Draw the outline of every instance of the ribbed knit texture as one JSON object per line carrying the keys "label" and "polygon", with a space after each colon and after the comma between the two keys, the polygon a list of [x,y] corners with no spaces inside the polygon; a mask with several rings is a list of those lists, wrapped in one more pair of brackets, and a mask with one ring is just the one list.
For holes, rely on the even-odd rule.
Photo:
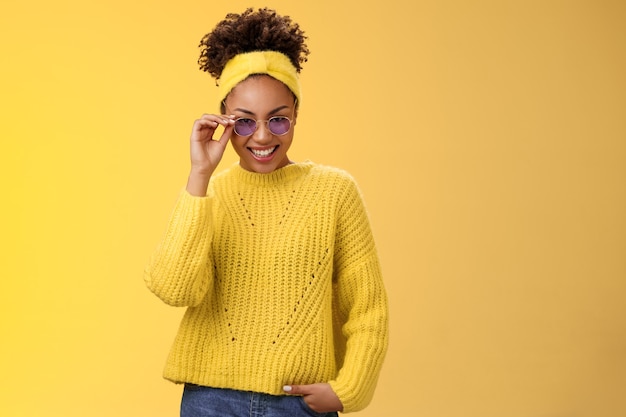
{"label": "ribbed knit texture", "polygon": [[213,178],[206,197],[194,197],[183,190],[174,209],[165,235],[146,268],[145,279],[149,289],[169,305],[188,306],[165,367],[164,377],[172,381],[281,395],[283,385],[329,382],[344,405],[344,412],[356,411],[366,406],[371,400],[388,343],[387,300],[375,247],[366,212],[356,183],[343,171],[307,162],[292,164],[268,174],[249,173],[237,165]]}

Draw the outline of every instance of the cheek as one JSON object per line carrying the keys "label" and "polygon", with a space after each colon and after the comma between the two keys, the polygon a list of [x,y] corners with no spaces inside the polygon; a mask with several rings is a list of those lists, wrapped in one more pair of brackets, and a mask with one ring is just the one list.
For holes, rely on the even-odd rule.
{"label": "cheek", "polygon": [[235,135],[234,134],[232,138],[231,136],[230,142],[232,147],[238,154],[244,151],[245,151],[245,145],[246,141],[242,138]]}
{"label": "cheek", "polygon": [[286,153],[290,148],[292,144],[293,138],[294,137],[289,137],[282,141],[282,152]]}

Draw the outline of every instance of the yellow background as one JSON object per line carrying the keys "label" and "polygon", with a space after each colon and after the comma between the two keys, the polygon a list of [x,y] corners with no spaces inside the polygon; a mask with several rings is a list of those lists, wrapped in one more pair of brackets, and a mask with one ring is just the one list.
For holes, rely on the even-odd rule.
{"label": "yellow background", "polygon": [[[216,109],[213,79],[197,70],[198,41],[228,12],[266,4],[296,19],[307,33],[312,54],[302,73],[304,98],[291,157],[339,166],[353,173],[364,192],[380,252],[391,303],[391,345],[373,404],[359,416],[498,417],[593,417],[626,415],[626,126],[626,3],[620,0],[523,1],[271,1],[153,1],[3,0],[0,10],[2,248],[0,252],[0,415],[10,417],[176,416],[181,388],[161,379],[161,368],[183,311],[165,306],[143,287],[143,266],[160,238],[178,192],[184,185],[188,167],[188,136],[194,118]],[[230,148],[224,166],[236,160]]]}

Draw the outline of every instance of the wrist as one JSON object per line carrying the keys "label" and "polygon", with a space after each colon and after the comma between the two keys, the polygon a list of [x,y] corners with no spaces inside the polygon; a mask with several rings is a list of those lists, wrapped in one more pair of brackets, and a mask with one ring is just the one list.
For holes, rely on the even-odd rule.
{"label": "wrist", "polygon": [[208,185],[213,171],[210,172],[199,170],[200,171],[192,169],[188,177],[186,189],[191,195],[198,196],[206,196]]}
{"label": "wrist", "polygon": [[196,166],[192,163],[191,166],[189,174],[190,178],[192,176],[199,178],[203,178],[209,179],[212,175],[215,169],[215,167],[205,166]]}

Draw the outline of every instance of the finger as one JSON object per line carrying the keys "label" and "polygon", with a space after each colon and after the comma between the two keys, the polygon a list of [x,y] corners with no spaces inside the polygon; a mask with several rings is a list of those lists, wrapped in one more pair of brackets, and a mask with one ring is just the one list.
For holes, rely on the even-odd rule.
{"label": "finger", "polygon": [[220,125],[224,127],[225,129],[234,124],[233,120],[227,116],[221,117],[214,115],[205,114],[199,119],[194,122],[191,138],[194,141],[202,142],[213,139],[213,136]]}
{"label": "finger", "polygon": [[310,391],[309,386],[305,385],[285,385],[283,388],[284,391],[292,395],[306,395],[310,394]]}
{"label": "finger", "polygon": [[207,114],[203,114],[199,120],[204,121],[208,121],[215,122],[221,124],[225,126],[233,122],[233,121],[235,117],[234,115],[223,115]]}
{"label": "finger", "polygon": [[204,117],[199,119],[194,122],[194,128],[217,127],[218,123],[216,120]]}
{"label": "finger", "polygon": [[218,122],[208,119],[201,118],[195,121],[192,130],[192,139],[196,135],[200,134],[205,135],[209,131],[213,131],[218,127]]}
{"label": "finger", "polygon": [[225,128],[220,137],[217,141],[221,143],[223,142],[225,146],[226,145],[232,135],[234,128],[234,123],[230,123],[225,126]]}
{"label": "finger", "polygon": [[230,115],[220,115],[204,113],[200,118],[200,119],[204,119],[218,121],[222,120],[224,121],[232,118],[234,116]]}
{"label": "finger", "polygon": [[205,127],[216,128],[220,124],[226,127],[228,125],[232,123],[232,116],[219,116],[211,114],[204,114],[194,122],[194,127]]}

